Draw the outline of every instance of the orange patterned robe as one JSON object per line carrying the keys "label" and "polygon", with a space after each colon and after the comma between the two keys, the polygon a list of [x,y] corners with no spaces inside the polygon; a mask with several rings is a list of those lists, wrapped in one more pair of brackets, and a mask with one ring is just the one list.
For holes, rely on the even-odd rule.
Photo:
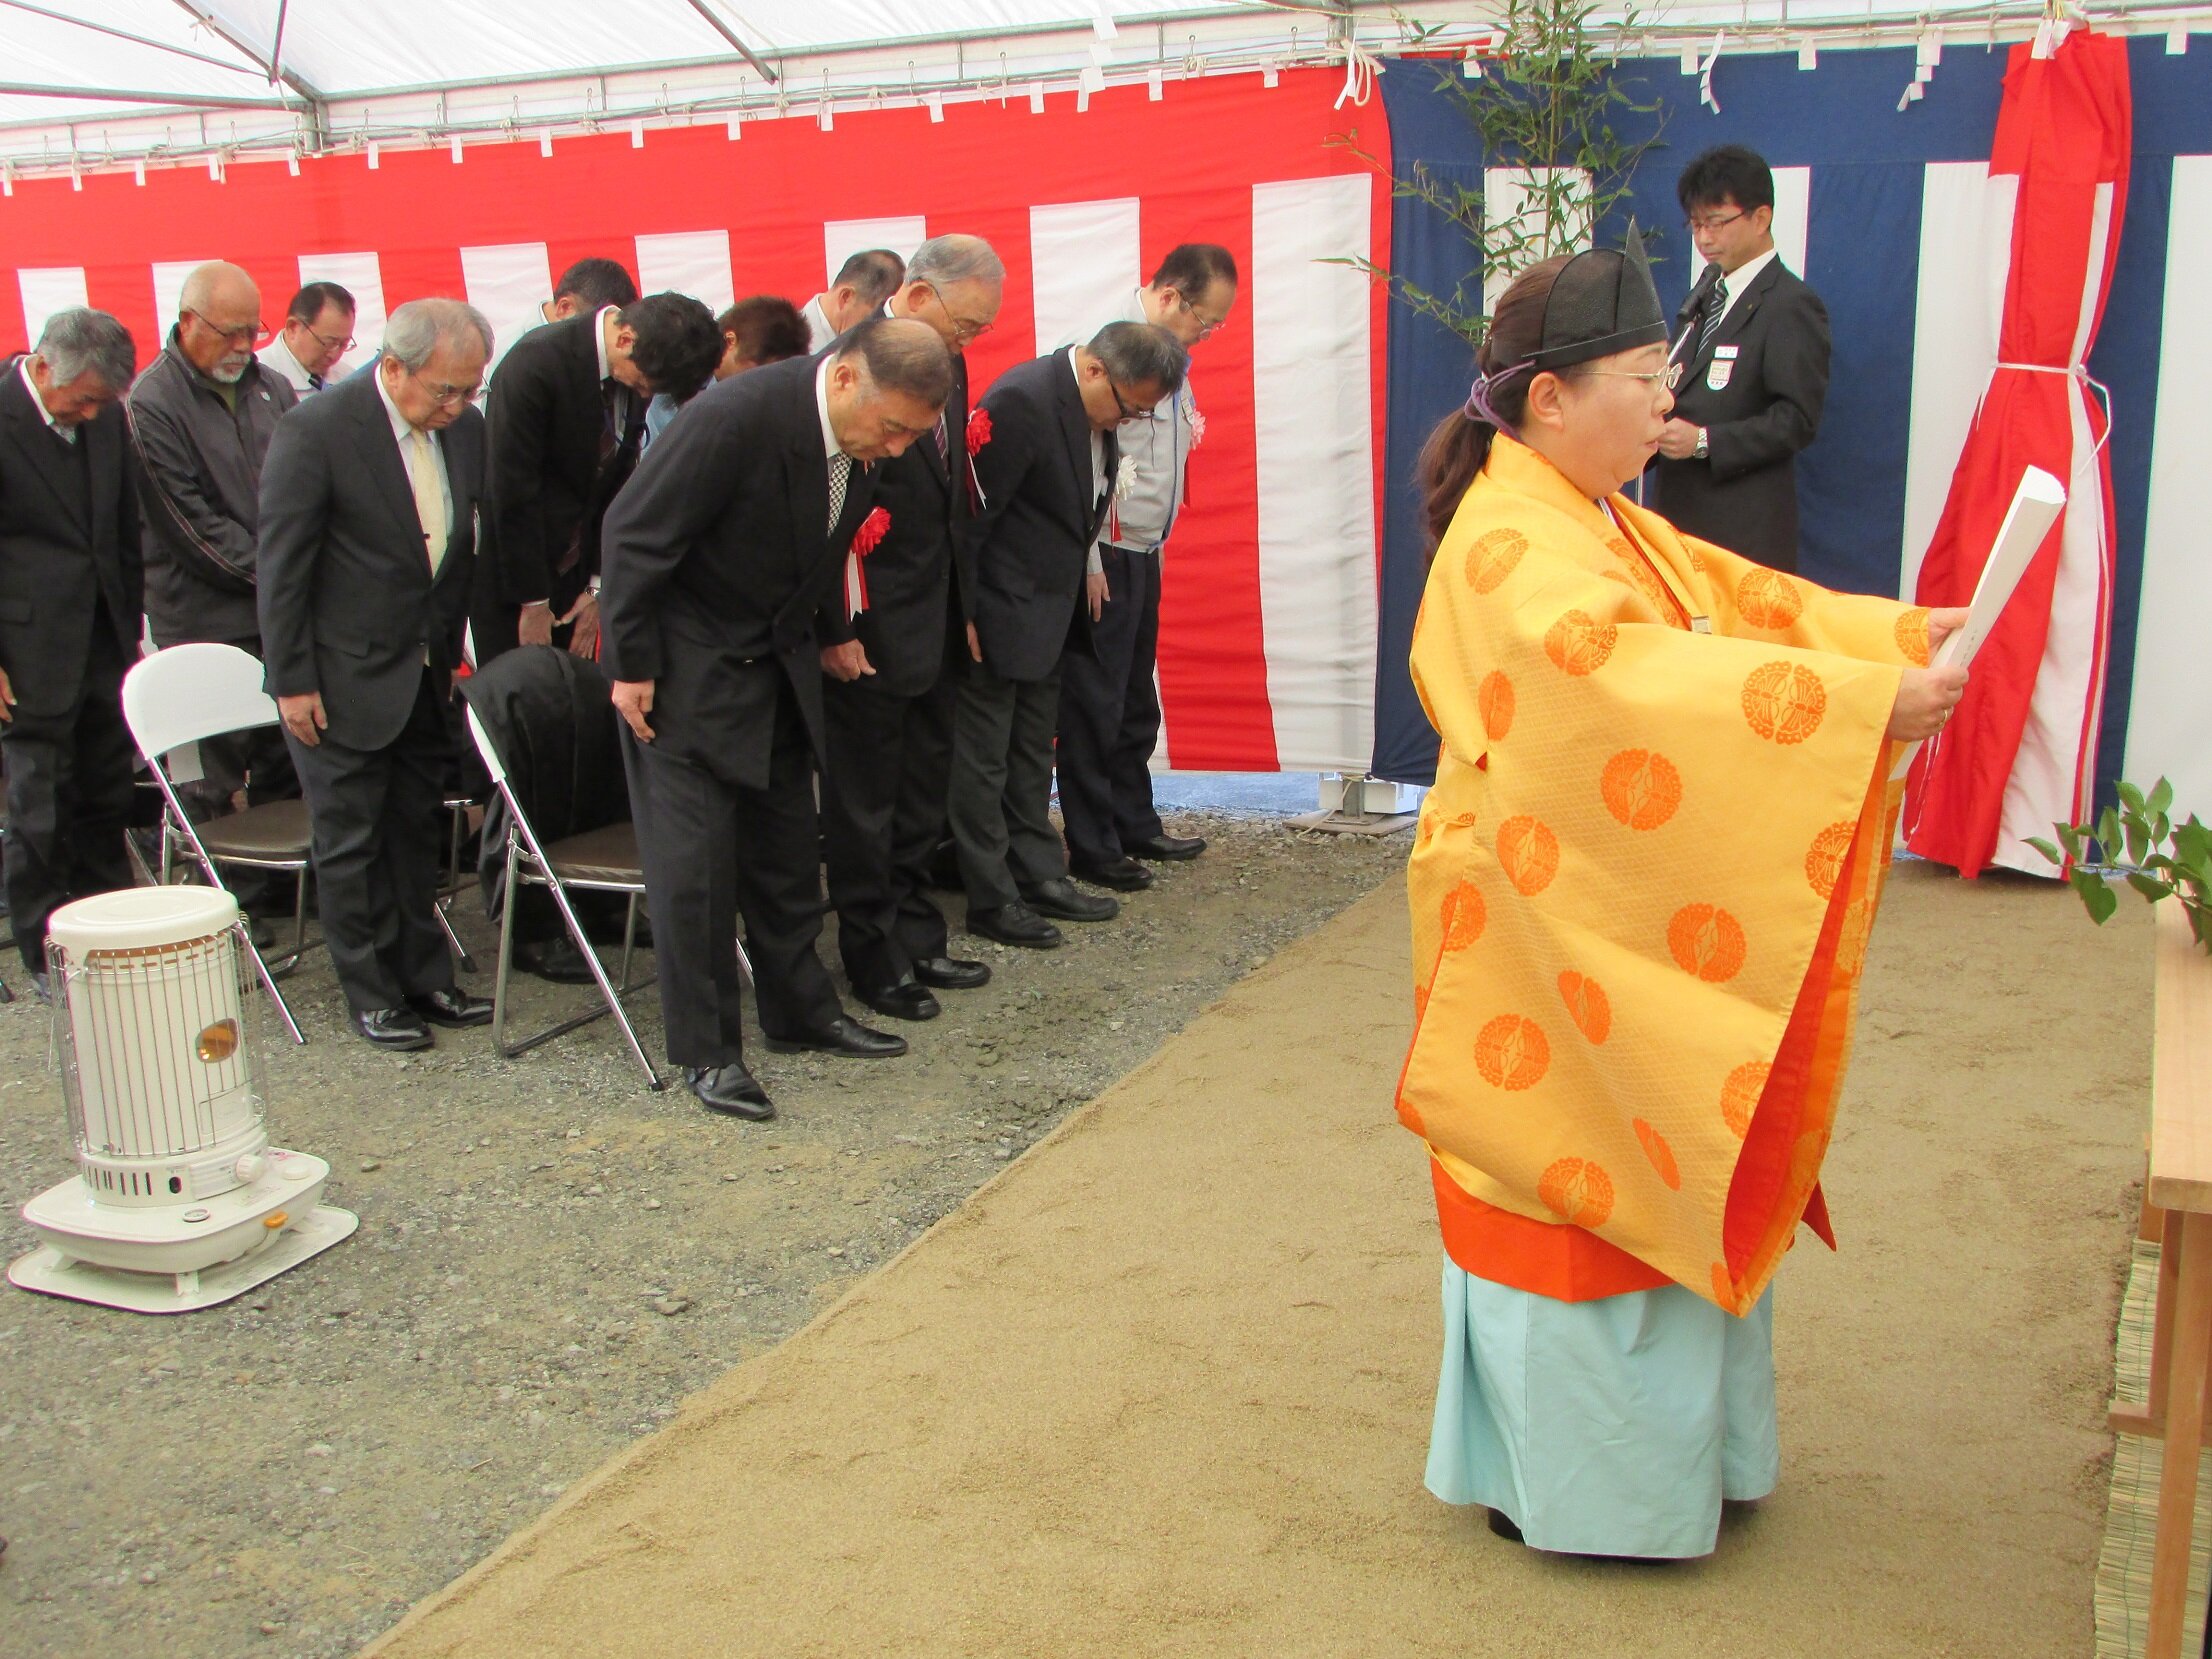
{"label": "orange patterned robe", "polygon": [[1687,537],[1621,496],[1593,504],[1536,452],[1501,434],[1436,553],[1414,635],[1411,672],[1443,746],[1409,866],[1417,1024],[1396,1097],[1400,1119],[1429,1144],[1446,1252],[1471,1275],[1572,1302],[1676,1282],[1735,1314],[1757,1301],[1802,1219],[1831,1241],[1817,1183],[1845,1068],[1858,978],[1892,843],[1898,798],[1886,729],[1904,665],[1927,661],[1927,613],[1889,600],[1838,594]]}

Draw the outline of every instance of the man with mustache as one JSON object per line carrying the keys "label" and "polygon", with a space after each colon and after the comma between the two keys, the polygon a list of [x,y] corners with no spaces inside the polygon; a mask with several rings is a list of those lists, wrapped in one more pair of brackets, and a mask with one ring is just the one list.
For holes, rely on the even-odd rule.
{"label": "man with mustache", "polygon": [[[298,404],[297,394],[281,372],[256,360],[255,343],[264,333],[258,288],[245,269],[218,260],[191,271],[181,291],[178,316],[164,349],[133,386],[127,399],[146,534],[145,606],[152,637],[160,648],[191,641],[230,644],[259,657],[263,651],[257,608],[259,569],[259,493],[263,464],[279,419]],[[209,816],[228,815],[241,788],[252,804],[299,797],[300,787],[280,729],[272,726],[207,740],[200,745],[203,777],[187,794]],[[240,902],[258,906],[266,879],[241,886]]]}

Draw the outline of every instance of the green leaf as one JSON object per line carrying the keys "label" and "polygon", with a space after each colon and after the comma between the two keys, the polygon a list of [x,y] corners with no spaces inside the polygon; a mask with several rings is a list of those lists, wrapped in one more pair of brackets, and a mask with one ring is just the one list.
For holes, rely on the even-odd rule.
{"label": "green leaf", "polygon": [[2154,903],[2172,896],[2176,890],[2173,885],[2139,872],[2130,872],[2126,878],[2129,884],[2149,901]]}
{"label": "green leaf", "polygon": [[2145,810],[2145,797],[2138,787],[2124,780],[2117,780],[2116,790],[2123,805],[2130,811],[2139,814]]}
{"label": "green leaf", "polygon": [[2101,926],[2116,912],[2118,901],[2114,891],[2090,870],[2078,870],[2072,878],[2072,883],[2094,922]]}
{"label": "green leaf", "polygon": [[2169,811],[2173,800],[2173,790],[2169,780],[2162,775],[2146,797],[2147,808],[2153,815],[2164,815]]}
{"label": "green leaf", "polygon": [[2125,829],[2128,863],[2139,866],[2149,851],[2150,844],[2145,825],[2141,819],[2131,816],[2126,820]]}
{"label": "green leaf", "polygon": [[2063,860],[2059,849],[2053,842],[2040,838],[2027,838],[2027,843],[2053,864],[2061,864]]}
{"label": "green leaf", "polygon": [[2120,825],[2119,813],[2109,807],[2100,815],[2096,831],[2096,839],[2104,862],[2114,862],[2120,857],[2124,844],[2124,835]]}

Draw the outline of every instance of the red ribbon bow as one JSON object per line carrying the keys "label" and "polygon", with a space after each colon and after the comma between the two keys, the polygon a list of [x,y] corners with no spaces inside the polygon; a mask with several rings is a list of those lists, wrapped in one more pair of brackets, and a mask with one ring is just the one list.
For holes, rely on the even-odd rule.
{"label": "red ribbon bow", "polygon": [[851,545],[855,553],[864,556],[870,553],[882,542],[891,525],[891,519],[886,509],[877,505],[872,509],[856,532]]}
{"label": "red ribbon bow", "polygon": [[869,603],[862,561],[883,541],[891,525],[891,517],[885,508],[878,506],[872,508],[854,534],[846,560],[845,597],[849,617],[867,609]]}
{"label": "red ribbon bow", "polygon": [[971,413],[966,430],[966,448],[971,458],[992,440],[992,427],[988,409],[978,405]]}

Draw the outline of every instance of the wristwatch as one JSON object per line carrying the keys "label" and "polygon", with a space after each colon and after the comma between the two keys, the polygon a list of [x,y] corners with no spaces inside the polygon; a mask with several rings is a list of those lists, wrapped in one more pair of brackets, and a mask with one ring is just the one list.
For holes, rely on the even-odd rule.
{"label": "wristwatch", "polygon": [[1697,436],[1692,458],[1700,460],[1709,459],[1709,430],[1701,425],[1697,430]]}

